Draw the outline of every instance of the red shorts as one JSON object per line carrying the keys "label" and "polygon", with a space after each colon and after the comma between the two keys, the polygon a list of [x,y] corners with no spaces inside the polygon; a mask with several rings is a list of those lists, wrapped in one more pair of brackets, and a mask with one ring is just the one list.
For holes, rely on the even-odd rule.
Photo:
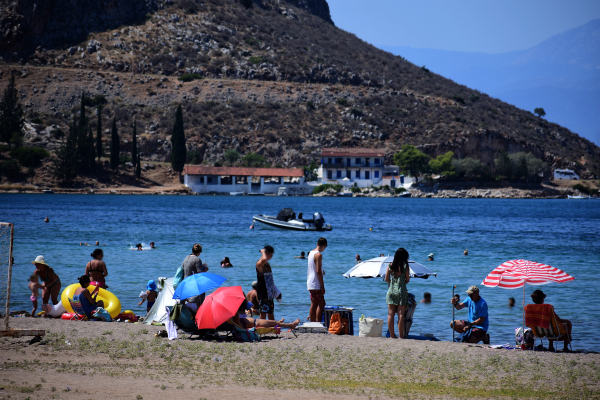
{"label": "red shorts", "polygon": [[310,297],[311,301],[318,301],[324,298],[324,296],[321,291],[320,289],[318,290],[309,290],[310,294]]}

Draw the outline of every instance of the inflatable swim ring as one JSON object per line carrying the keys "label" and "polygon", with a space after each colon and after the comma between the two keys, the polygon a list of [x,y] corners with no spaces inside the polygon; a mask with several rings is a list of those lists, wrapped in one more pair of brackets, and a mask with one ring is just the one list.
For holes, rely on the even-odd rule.
{"label": "inflatable swim ring", "polygon": [[84,317],[80,315],[80,316],[76,318],[72,318],[76,315],[74,313],[70,313],[66,312],[64,313],[63,313],[61,318],[64,320],[69,320],[73,319],[76,320],[80,320],[84,319]]}
{"label": "inflatable swim ring", "polygon": [[66,312],[66,308],[62,305],[62,301],[58,301],[60,302],[56,305],[54,305],[48,304],[42,305],[42,310],[45,311],[45,315],[48,315],[55,318],[61,317],[62,314]]}
{"label": "inflatable swim ring", "polygon": [[[102,300],[104,303],[104,307],[108,312],[113,319],[119,315],[121,311],[121,304],[119,300],[115,295],[108,291],[104,289],[100,288],[98,293],[97,300]],[[61,301],[66,311],[72,313],[73,311],[69,302],[67,298],[73,298],[76,289],[81,288],[80,284],[76,283],[71,285],[64,289],[61,295]],[[96,287],[92,285],[88,285],[88,291],[92,292]]]}

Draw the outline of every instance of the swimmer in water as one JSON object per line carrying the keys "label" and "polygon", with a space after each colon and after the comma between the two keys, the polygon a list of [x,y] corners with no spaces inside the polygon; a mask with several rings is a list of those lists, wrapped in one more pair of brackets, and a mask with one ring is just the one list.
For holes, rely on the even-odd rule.
{"label": "swimmer in water", "polygon": [[143,249],[143,247],[141,243],[139,243],[135,246],[138,251],[142,251]]}
{"label": "swimmer in water", "polygon": [[156,249],[155,244],[155,242],[150,242],[150,248],[152,249]]}
{"label": "swimmer in water", "polygon": [[47,216],[44,221],[45,223],[49,223],[49,219]]}

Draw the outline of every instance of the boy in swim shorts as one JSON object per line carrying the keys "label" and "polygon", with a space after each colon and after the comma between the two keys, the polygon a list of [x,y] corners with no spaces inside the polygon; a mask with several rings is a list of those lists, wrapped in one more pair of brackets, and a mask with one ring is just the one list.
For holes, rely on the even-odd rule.
{"label": "boy in swim shorts", "polygon": [[138,303],[138,306],[142,305],[145,300],[147,300],[147,312],[149,312],[157,299],[158,293],[156,290],[157,288],[156,284],[153,280],[149,280],[147,285],[147,289],[145,293],[145,296],[142,297],[142,301]]}
{"label": "boy in swim shorts", "polygon": [[32,274],[29,279],[29,283],[28,286],[31,291],[31,294],[30,299],[32,302],[33,308],[31,313],[31,317],[34,317],[38,306],[39,288],[40,290],[41,286],[39,283],[39,279],[38,275],[34,274]]}

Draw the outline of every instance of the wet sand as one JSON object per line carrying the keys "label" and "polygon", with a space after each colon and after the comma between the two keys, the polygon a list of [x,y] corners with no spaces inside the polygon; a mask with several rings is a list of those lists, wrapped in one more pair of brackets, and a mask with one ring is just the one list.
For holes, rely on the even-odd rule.
{"label": "wet sand", "polygon": [[279,338],[272,336],[258,343],[214,342],[191,340],[183,334],[177,342],[153,335],[163,328],[137,324],[69,321],[34,318],[11,318],[12,329],[46,329],[47,335],[39,342],[30,344],[30,338],[0,338],[1,369],[0,374],[0,399],[51,399],[163,399],[173,396],[184,399],[233,399],[267,397],[303,399],[396,398],[600,398],[600,355],[498,350],[447,342],[436,342],[312,334],[298,334],[297,338],[285,331]]}

